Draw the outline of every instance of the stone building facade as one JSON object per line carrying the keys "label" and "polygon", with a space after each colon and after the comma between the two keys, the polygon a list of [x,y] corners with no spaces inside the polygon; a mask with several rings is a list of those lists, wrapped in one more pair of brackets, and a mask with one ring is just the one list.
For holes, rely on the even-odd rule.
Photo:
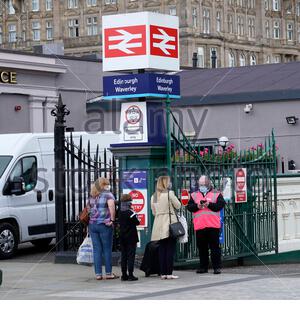
{"label": "stone building facade", "polygon": [[178,15],[180,20],[181,66],[193,66],[193,54],[197,55],[197,63],[199,67],[210,68],[212,64],[211,53],[216,50],[217,60],[217,67],[239,66],[268,63],[274,63],[294,61],[300,59],[300,1],[294,0],[163,0],[27,0],[3,0],[0,7],[0,47],[10,49],[19,49],[32,51],[34,46],[43,44],[56,43],[61,43],[66,55],[81,55],[101,52],[101,19],[102,15],[143,11],[150,11]]}

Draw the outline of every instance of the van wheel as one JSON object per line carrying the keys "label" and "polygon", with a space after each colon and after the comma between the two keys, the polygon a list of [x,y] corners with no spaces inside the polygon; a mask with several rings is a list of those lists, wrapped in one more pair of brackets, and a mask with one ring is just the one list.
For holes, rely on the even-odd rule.
{"label": "van wheel", "polygon": [[12,224],[8,223],[4,223],[0,224],[0,259],[7,259],[11,258],[16,254],[18,247],[18,240],[17,231],[15,227]]}
{"label": "van wheel", "polygon": [[52,240],[52,238],[46,238],[44,239],[40,239],[31,241],[31,243],[35,246],[40,249],[47,249],[49,246]]}

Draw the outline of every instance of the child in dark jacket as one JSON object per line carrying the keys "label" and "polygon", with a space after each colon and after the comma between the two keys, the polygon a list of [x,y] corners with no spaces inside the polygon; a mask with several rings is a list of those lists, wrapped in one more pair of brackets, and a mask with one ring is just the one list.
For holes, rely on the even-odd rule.
{"label": "child in dark jacket", "polygon": [[[132,199],[129,194],[123,194],[121,197],[119,218],[120,228],[120,234],[121,256],[121,264],[122,274],[121,281],[135,281],[139,279],[133,275],[136,247],[137,243],[139,240],[136,226],[139,225],[139,221],[135,212],[131,210]],[[128,274],[126,273],[128,268]]]}

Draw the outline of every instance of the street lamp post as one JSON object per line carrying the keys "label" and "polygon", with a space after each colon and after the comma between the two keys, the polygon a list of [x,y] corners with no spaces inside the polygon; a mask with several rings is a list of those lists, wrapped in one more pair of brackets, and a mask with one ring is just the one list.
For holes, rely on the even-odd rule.
{"label": "street lamp post", "polygon": [[229,142],[229,141],[228,137],[224,136],[223,136],[218,139],[219,145],[220,146],[223,148],[223,152],[225,151],[227,146]]}

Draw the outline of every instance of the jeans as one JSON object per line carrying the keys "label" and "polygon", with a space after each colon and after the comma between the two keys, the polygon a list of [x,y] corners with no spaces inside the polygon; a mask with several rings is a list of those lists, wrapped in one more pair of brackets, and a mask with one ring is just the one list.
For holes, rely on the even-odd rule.
{"label": "jeans", "polygon": [[133,275],[134,265],[136,249],[136,244],[130,244],[122,243],[121,241],[121,263],[122,275],[126,275],[128,270],[129,275]]}
{"label": "jeans", "polygon": [[107,275],[112,274],[112,254],[113,232],[113,228],[105,225],[106,224],[89,224],[89,231],[92,241],[93,245],[94,265],[96,275],[102,275],[102,256],[104,256],[105,264],[105,271]]}
{"label": "jeans", "polygon": [[176,246],[176,240],[170,237],[165,239],[159,240],[159,253],[160,273],[162,275],[172,275],[173,271],[174,257]]}
{"label": "jeans", "polygon": [[197,246],[199,251],[200,265],[200,269],[208,270],[209,261],[209,248],[211,252],[211,260],[213,269],[217,269],[221,268],[221,250],[219,242],[220,229],[216,228],[204,228],[206,229],[197,230],[196,233]]}

